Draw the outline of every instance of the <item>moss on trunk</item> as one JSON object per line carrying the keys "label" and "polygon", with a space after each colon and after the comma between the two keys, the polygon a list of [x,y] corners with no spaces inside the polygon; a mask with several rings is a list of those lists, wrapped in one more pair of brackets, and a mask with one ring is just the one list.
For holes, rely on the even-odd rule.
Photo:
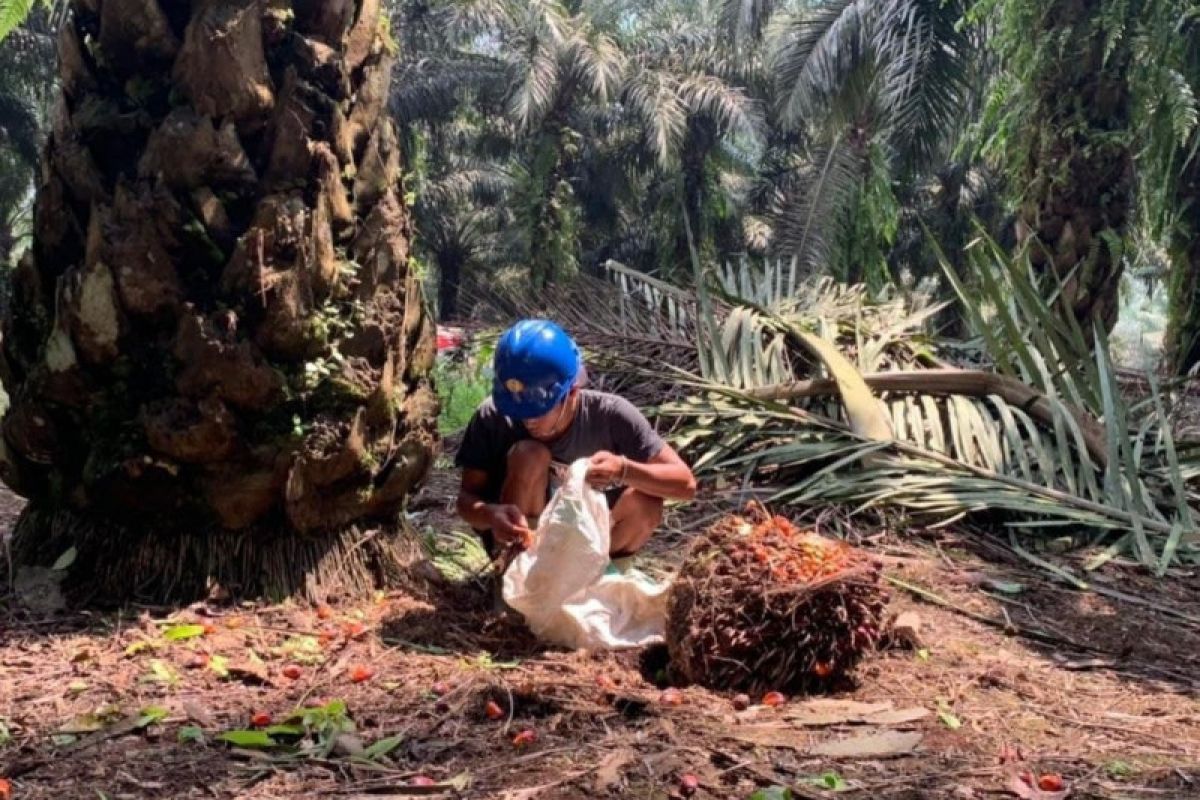
{"label": "moss on trunk", "polygon": [[1172,265],[1168,288],[1169,295],[1168,324],[1164,339],[1164,362],[1173,374],[1184,375],[1200,364],[1200,154],[1193,153],[1179,180],[1177,191],[1178,206],[1183,209],[1183,217],[1175,231],[1170,252]]}
{"label": "moss on trunk", "polygon": [[1104,19],[1105,0],[1056,0],[1038,8],[1042,29],[1027,32],[1038,44],[1032,73],[1026,77],[1036,98],[1029,119],[1023,172],[1019,177],[1025,196],[1019,212],[1018,234],[1020,239],[1037,238],[1030,252],[1035,264],[1061,280],[1060,313],[1074,316],[1086,333],[1094,320],[1110,331],[1118,319],[1122,254],[1133,198],[1133,167],[1130,140],[1132,101],[1128,75],[1132,57],[1127,35],[1110,44],[1106,27],[1121,19]]}

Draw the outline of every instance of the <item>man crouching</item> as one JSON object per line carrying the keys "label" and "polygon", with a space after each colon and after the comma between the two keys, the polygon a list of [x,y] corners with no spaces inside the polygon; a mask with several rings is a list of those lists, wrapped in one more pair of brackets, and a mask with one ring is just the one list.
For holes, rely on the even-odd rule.
{"label": "man crouching", "polygon": [[690,500],[695,495],[696,481],[689,467],[631,403],[617,395],[583,389],[586,376],[577,344],[554,322],[525,319],[506,331],[500,339],[495,353],[492,395],[477,410],[466,428],[455,462],[462,472],[457,508],[460,516],[480,534],[490,555],[496,555],[496,547],[516,543],[525,548],[532,542],[532,529],[549,499],[552,467],[589,458],[587,481],[605,492],[611,514],[611,557],[628,557],[642,548],[661,522],[664,499]]}

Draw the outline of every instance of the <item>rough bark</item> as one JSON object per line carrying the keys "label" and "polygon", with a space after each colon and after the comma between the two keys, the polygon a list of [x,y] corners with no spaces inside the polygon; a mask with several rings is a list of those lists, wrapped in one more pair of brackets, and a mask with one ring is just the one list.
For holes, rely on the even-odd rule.
{"label": "rough bark", "polygon": [[1164,339],[1164,363],[1173,374],[1186,375],[1200,363],[1200,153],[1193,153],[1179,180],[1177,195],[1178,207],[1183,208],[1183,216],[1173,238],[1170,251],[1172,265],[1168,289],[1169,293],[1168,324]]}
{"label": "rough bark", "polygon": [[1134,185],[1129,133],[1131,126],[1132,101],[1128,77],[1132,59],[1127,39],[1120,40],[1106,56],[1107,37],[1098,20],[1106,3],[1102,0],[1054,0],[1041,12],[1045,29],[1029,33],[1046,44],[1030,89],[1038,94],[1035,109],[1029,120],[1032,132],[1022,184],[1026,189],[1018,220],[1018,239],[1036,238],[1030,252],[1035,264],[1062,282],[1060,313],[1073,315],[1086,333],[1091,331],[1093,319],[1110,331],[1117,321],[1123,263],[1119,252],[1129,224]]}
{"label": "rough bark", "polygon": [[180,0],[76,0],[60,41],[62,93],[46,150],[35,210],[33,249],[13,274],[14,301],[4,317],[0,373],[13,399],[0,436],[0,478],[31,500],[12,544],[17,565],[46,565],[72,545],[79,551],[72,574],[110,600],[133,593],[161,598],[205,592],[216,581],[237,592],[324,594],[339,587],[357,591],[398,575],[407,546],[399,535],[401,509],[429,472],[436,444],[436,400],[427,380],[435,349],[432,324],[408,260],[410,230],[394,130],[383,110],[392,63],[380,37],[378,0]]}

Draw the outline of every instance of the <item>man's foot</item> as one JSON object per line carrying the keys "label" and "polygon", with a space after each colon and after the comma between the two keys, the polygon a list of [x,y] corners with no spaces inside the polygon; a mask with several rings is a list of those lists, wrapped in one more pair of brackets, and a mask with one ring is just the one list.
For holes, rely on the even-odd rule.
{"label": "man's foot", "polygon": [[498,618],[519,621],[523,619],[521,615],[506,603],[503,596],[503,574],[496,574],[490,580],[491,610]]}
{"label": "man's foot", "polygon": [[605,575],[624,575],[636,569],[635,558],[634,554],[629,556],[624,556],[612,557],[605,570]]}

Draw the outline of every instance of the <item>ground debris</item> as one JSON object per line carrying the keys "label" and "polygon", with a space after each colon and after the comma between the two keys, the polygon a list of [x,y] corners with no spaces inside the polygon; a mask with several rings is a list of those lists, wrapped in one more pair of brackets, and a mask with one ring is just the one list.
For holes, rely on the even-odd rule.
{"label": "ground debris", "polygon": [[[1004,601],[946,578],[953,571],[993,569],[943,529],[936,549],[906,539],[883,538],[878,546],[902,559],[904,581],[933,589],[957,606],[1090,642],[1087,652],[1022,639],[906,594],[897,596],[894,611],[920,613],[924,631],[937,631],[925,650],[887,650],[860,664],[853,683],[823,697],[792,693],[780,707],[765,707],[756,692],[746,710],[736,709],[733,695],[682,686],[683,705],[660,705],[662,662],[630,653],[577,653],[546,649],[519,627],[496,618],[482,589],[423,596],[400,594],[356,605],[333,602],[322,611],[293,603],[215,608],[215,632],[177,642],[162,642],[161,621],[182,619],[176,609],[152,609],[141,627],[136,611],[38,616],[0,601],[0,774],[12,782],[14,800],[81,800],[85,797],[272,800],[295,797],[576,798],[671,797],[687,772],[700,778],[695,797],[746,800],[758,789],[788,785],[798,799],[840,796],[824,786],[845,782],[848,797],[947,799],[1004,797],[1008,766],[1061,775],[1074,797],[1189,799],[1200,780],[1200,699],[1193,687],[1200,632],[1177,618],[1101,596],[1069,591],[1024,573],[1008,575],[1026,586],[1018,601]],[[281,725],[294,710],[327,709],[342,703],[363,755],[301,754],[286,747],[235,750],[217,739],[224,732],[250,729],[250,715],[262,711]],[[85,751],[67,751],[50,739],[69,723],[106,707],[120,708],[119,721],[156,705],[170,713],[154,724],[93,740]],[[1200,610],[1200,586],[1109,568],[1124,590],[1196,615]],[[263,660],[255,673],[273,680],[246,681],[184,666],[197,655],[253,662],[251,650]],[[293,655],[285,645],[307,636],[319,647],[298,678],[281,678]],[[178,674],[178,683],[141,682],[156,658]],[[485,696],[504,706],[505,718],[490,721],[482,712]],[[138,632],[160,644],[124,654]],[[354,684],[347,666],[369,666],[372,679]],[[512,741],[522,730],[536,730],[538,740],[518,749]],[[937,717],[946,708],[963,724],[952,730]],[[1131,631],[1137,631],[1138,649],[1121,654]],[[343,635],[350,623],[363,625],[362,636]],[[1006,742],[1014,760],[998,763]],[[364,759],[380,743],[385,755]],[[939,551],[954,554],[950,569]]]}

